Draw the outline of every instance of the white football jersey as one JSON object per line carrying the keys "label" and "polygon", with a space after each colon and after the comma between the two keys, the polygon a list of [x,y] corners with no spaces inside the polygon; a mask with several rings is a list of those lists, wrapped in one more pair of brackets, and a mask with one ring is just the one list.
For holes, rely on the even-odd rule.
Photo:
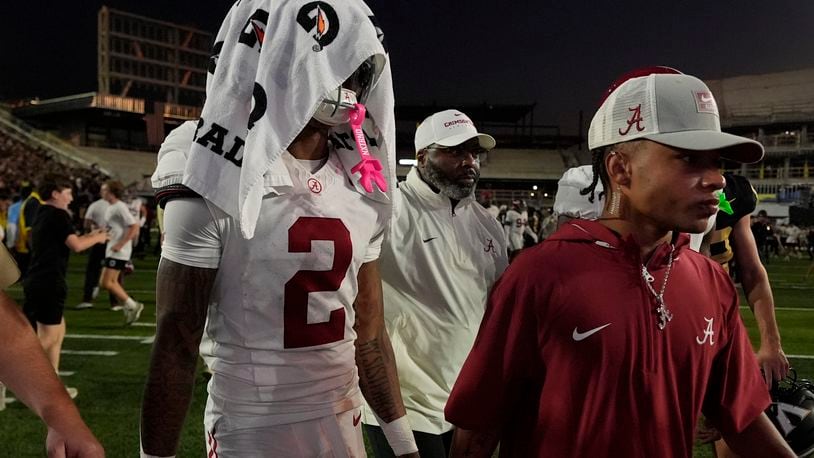
{"label": "white football jersey", "polygon": [[120,242],[128,233],[131,226],[137,222],[130,212],[126,204],[119,199],[116,203],[110,204],[105,212],[105,223],[109,229],[110,239],[107,243],[105,257],[126,261],[130,260],[133,244],[132,240],[127,241],[117,253],[112,250],[113,246]]}
{"label": "white football jersey", "polygon": [[[236,220],[209,202],[202,199],[171,201],[165,211],[166,238],[163,256],[175,262],[201,267],[217,267],[201,352],[214,375],[209,384],[210,401],[235,414],[255,415],[265,425],[297,422],[347,410],[362,405],[355,360],[354,302],[358,291],[357,275],[362,264],[378,258],[390,207],[365,197],[357,191],[347,177],[338,158],[332,153],[327,163],[315,173],[285,152],[282,158],[293,185],[280,194],[269,194],[264,197],[254,238],[243,239]],[[210,218],[202,224],[188,218],[189,228],[178,230],[172,214],[176,205],[195,205],[194,200]],[[174,235],[195,229],[199,238],[190,242]]]}
{"label": "white football jersey", "polygon": [[107,210],[110,205],[106,200],[100,198],[89,205],[85,213],[85,219],[93,221],[95,228],[106,228],[106,216]]}
{"label": "white football jersey", "polygon": [[528,224],[528,217],[526,211],[520,212],[512,209],[507,212],[504,224],[507,236],[507,244],[510,251],[522,249],[524,245],[523,235]]}

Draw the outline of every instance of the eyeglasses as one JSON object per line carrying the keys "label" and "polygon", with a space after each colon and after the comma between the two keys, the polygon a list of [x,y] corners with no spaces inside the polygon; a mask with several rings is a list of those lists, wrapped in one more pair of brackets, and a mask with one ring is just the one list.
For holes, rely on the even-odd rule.
{"label": "eyeglasses", "polygon": [[433,144],[426,149],[432,149],[457,159],[463,159],[466,155],[470,154],[477,160],[483,160],[488,152],[488,150],[479,146],[477,147],[468,146],[464,144],[448,147]]}

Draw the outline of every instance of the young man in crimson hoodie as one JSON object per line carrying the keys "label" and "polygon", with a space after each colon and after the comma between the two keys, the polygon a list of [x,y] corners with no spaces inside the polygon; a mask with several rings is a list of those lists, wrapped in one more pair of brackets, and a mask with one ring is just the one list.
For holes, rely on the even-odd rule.
{"label": "young man in crimson hoodie", "polygon": [[739,314],[738,297],[729,276],[713,261],[688,249],[686,233],[703,232],[709,217],[717,212],[718,193],[726,184],[719,171],[720,157],[750,163],[761,159],[764,150],[758,142],[720,132],[718,110],[710,90],[702,81],[663,66],[627,74],[611,87],[591,124],[588,143],[594,154],[594,184],[582,192],[592,195],[596,181],[601,178],[606,194],[603,215],[596,221],[572,220],[555,234],[517,259],[494,288],[474,346],[453,389],[445,411],[447,420],[457,426],[451,456],[490,456],[499,440],[502,456],[558,456],[691,457],[696,422],[702,411],[737,453],[745,457],[791,457],[795,456],[763,412],[771,401]]}

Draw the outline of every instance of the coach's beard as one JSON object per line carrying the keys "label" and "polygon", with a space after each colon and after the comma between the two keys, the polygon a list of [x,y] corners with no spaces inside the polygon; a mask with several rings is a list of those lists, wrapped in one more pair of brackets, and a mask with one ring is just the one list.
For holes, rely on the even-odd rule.
{"label": "coach's beard", "polygon": [[472,177],[474,179],[472,183],[462,183],[459,181],[451,179],[445,175],[441,169],[436,166],[433,162],[428,160],[425,165],[422,175],[426,181],[438,189],[440,194],[451,199],[457,200],[461,200],[471,195],[476,187],[480,174],[479,170],[473,169],[474,173]]}

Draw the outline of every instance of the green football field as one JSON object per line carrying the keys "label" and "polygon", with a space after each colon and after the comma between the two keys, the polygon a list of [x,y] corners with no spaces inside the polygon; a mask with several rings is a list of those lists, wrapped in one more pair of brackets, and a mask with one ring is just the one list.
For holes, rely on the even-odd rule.
{"label": "green football field", "polygon": [[[78,388],[79,394],[76,402],[85,420],[104,446],[109,457],[138,457],[138,428],[140,403],[155,321],[154,281],[157,259],[153,257],[136,261],[136,271],[127,277],[125,287],[134,298],[145,303],[145,310],[136,326],[124,327],[122,313],[109,311],[107,296],[100,295],[93,309],[76,311],[71,308],[80,301],[86,256],[73,255],[69,269],[69,298],[66,305],[67,336],[64,342],[61,366],[62,378],[67,385]],[[801,377],[814,378],[814,278],[807,282],[804,277],[809,264],[808,260],[793,259],[788,261],[774,259],[767,267],[772,281],[784,348]],[[0,457],[44,457],[45,427],[20,402],[12,402],[0,414]],[[182,438],[178,457],[205,457],[202,418],[206,395],[204,377],[198,374],[195,397]],[[742,314],[754,343],[758,337],[752,313],[744,306]],[[19,302],[22,298],[22,289],[15,285],[9,291]],[[698,447],[695,457],[710,456],[708,449]]]}

